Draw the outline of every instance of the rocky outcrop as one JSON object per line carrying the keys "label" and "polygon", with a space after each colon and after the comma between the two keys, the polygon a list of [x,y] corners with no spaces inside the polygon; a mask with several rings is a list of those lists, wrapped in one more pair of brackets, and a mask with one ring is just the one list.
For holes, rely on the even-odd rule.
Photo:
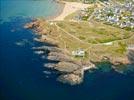
{"label": "rocky outcrop", "polygon": [[64,61],[68,62],[72,61],[69,56],[63,53],[54,52],[50,52],[48,55],[48,59],[50,60],[59,61]]}
{"label": "rocky outcrop", "polygon": [[[34,48],[36,54],[38,54],[42,55],[42,58],[47,59],[51,61],[55,61],[55,63],[50,63],[44,64],[44,67],[58,71],[59,75],[57,79],[57,80],[61,82],[66,83],[73,85],[80,84],[83,80],[84,75],[84,71],[90,69],[90,68],[94,68],[94,66],[92,67],[89,62],[86,62],[82,63],[81,61],[77,61],[73,60],[71,56],[70,56],[66,50],[62,49],[57,46],[43,46],[39,47],[33,47],[33,50]],[[38,20],[36,20],[30,23],[25,25],[24,27],[30,29],[34,30],[35,31],[41,35],[44,35],[40,37],[42,38],[36,39],[37,40],[41,42],[44,42],[44,40],[48,40],[47,35],[45,35],[50,33],[49,29],[45,28],[44,28],[46,24],[44,21]],[[53,42],[55,42],[55,40],[53,40],[49,39],[49,40],[54,41],[52,42],[48,41],[53,44]],[[47,57],[43,55],[46,55],[45,52],[46,54],[47,52]]]}
{"label": "rocky outcrop", "polygon": [[45,25],[47,25],[45,20],[41,19],[35,19],[30,23],[28,23],[23,27],[27,29],[32,29],[33,30],[39,34],[47,34],[51,31],[48,29],[48,31],[45,27]]}
{"label": "rocky outcrop", "polygon": [[69,85],[74,85],[82,83],[83,79],[84,78],[78,75],[72,74],[66,74],[64,75],[60,75],[57,80],[61,82],[71,84]]}
{"label": "rocky outcrop", "polygon": [[53,46],[42,46],[40,47],[33,47],[34,50],[47,50],[51,52],[55,52],[59,53],[63,51],[63,50],[57,47]]}
{"label": "rocky outcrop", "polygon": [[[44,67],[55,70],[59,73],[59,77],[56,79],[61,82],[66,83],[73,85],[80,84],[83,80],[84,75],[84,71],[87,70],[94,68],[95,68],[94,64],[91,64],[91,62],[84,62],[78,61],[74,61],[69,54],[64,51],[65,50],[55,46],[43,46],[41,47],[33,47],[33,49],[37,52],[38,50],[39,52],[37,53],[43,53],[39,51],[43,51],[48,51],[48,53],[46,59],[50,60],[51,61],[58,61],[55,63],[50,63],[44,64]],[[44,56],[44,53],[43,54]]]}
{"label": "rocky outcrop", "polygon": [[50,63],[46,63],[48,64],[44,64],[44,67],[48,68],[53,69],[56,67],[56,64]]}
{"label": "rocky outcrop", "polygon": [[81,69],[81,66],[78,65],[71,62],[60,62],[56,65],[55,69],[61,72],[70,73],[72,73],[77,70]]}
{"label": "rocky outcrop", "polygon": [[[43,53],[39,51],[49,51],[48,52],[46,59],[50,60],[51,61],[57,61],[57,63],[50,63],[44,64],[44,67],[55,70],[59,73],[59,77],[56,79],[61,82],[66,83],[73,85],[80,84],[83,80],[84,75],[84,71],[89,69],[91,68],[95,68],[92,63],[92,65],[91,66],[91,62],[82,62],[84,63],[77,61],[73,61],[75,60],[71,59],[71,56],[62,49],[59,48],[55,46],[44,46],[40,47],[33,47],[33,49],[37,52],[38,50],[40,54],[41,53]],[[44,56],[44,53],[43,54]]]}

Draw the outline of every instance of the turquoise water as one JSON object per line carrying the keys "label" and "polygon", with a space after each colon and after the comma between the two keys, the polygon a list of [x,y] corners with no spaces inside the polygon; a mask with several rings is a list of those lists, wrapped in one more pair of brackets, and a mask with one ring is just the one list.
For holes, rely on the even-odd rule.
{"label": "turquoise water", "polygon": [[54,2],[54,0],[0,0],[0,18],[6,20],[11,17],[16,16],[30,17],[34,18],[41,17],[44,17],[42,18],[55,15],[58,13],[59,13],[59,11],[61,7],[59,4]]}
{"label": "turquoise water", "polygon": [[[53,0],[25,0],[13,0],[12,2],[8,0],[0,0],[1,8],[1,18],[3,22],[0,25],[0,100],[134,100],[134,73],[131,72],[124,74],[117,72],[113,69],[109,63],[105,63],[99,64],[99,69],[91,72],[86,72],[84,80],[82,84],[76,86],[72,86],[60,83],[56,81],[56,76],[57,74],[53,71],[50,75],[43,73],[43,71],[50,71],[42,66],[44,65],[42,64],[50,62],[50,61],[41,58],[41,56],[34,53],[34,50],[32,50],[32,47],[36,47],[45,45],[49,45],[45,43],[39,43],[33,40],[33,38],[38,37],[31,31],[23,28],[24,24],[31,21],[30,16],[35,17],[39,16],[44,17],[50,16],[58,12],[57,8],[59,8],[58,4],[54,3]],[[32,7],[37,8],[33,11],[31,8]],[[23,45],[18,45],[17,43],[21,43]],[[44,10],[44,13],[40,12]],[[134,65],[129,65],[133,67]]]}

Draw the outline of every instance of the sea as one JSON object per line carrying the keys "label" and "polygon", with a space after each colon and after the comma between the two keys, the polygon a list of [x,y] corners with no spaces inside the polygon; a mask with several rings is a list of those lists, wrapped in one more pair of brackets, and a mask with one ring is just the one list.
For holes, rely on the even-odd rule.
{"label": "sea", "polygon": [[[98,70],[88,71],[85,74],[84,81],[82,84],[73,86],[66,84],[61,83],[56,80],[56,72],[48,69],[44,67],[44,64],[50,62],[46,59],[43,59],[41,55],[36,54],[32,48],[41,46],[46,45],[50,45],[46,43],[40,43],[34,40],[34,38],[38,37],[33,31],[25,29],[23,26],[34,18],[46,18],[54,16],[58,13],[60,13],[61,8],[62,8],[60,4],[58,4],[53,0],[0,0],[0,100],[134,100],[134,74],[131,69],[134,65],[128,65],[130,70],[126,69],[120,72],[116,71],[111,67],[112,65],[108,63],[98,63]],[[48,73],[44,73],[44,71],[47,72]]]}

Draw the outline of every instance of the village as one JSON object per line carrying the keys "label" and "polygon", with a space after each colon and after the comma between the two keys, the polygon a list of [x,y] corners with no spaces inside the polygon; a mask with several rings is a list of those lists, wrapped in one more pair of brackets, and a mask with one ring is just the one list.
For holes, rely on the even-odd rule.
{"label": "village", "polygon": [[112,0],[107,0],[109,1],[105,1],[102,3],[104,7],[96,9],[93,9],[90,10],[89,8],[82,10],[81,9],[81,13],[77,16],[76,15],[77,20],[80,19],[78,20],[83,20],[90,21],[91,17],[90,19],[91,15],[90,17],[91,10],[92,10],[93,14],[92,18],[96,19],[95,20],[104,22],[106,24],[114,25],[114,26],[126,29],[127,30],[134,30],[134,0],[130,0],[123,3],[113,3]]}

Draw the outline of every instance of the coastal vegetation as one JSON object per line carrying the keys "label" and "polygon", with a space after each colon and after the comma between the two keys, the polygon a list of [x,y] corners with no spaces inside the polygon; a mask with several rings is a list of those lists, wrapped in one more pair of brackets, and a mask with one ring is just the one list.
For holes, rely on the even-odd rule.
{"label": "coastal vegetation", "polygon": [[[56,48],[51,49],[47,47],[49,49],[48,58],[50,60],[55,60],[59,62],[56,64],[51,64],[45,65],[49,68],[52,68],[59,71],[60,73],[64,73],[59,76],[58,80],[61,81],[61,80],[65,82],[65,83],[69,83],[73,85],[78,83],[78,84],[82,82],[85,69],[88,68],[94,68],[93,62],[91,66],[91,61],[96,62],[100,62],[98,68],[102,68],[103,69],[100,64],[100,63],[107,66],[125,64],[131,63],[128,58],[127,53],[128,55],[128,46],[134,44],[134,35],[132,30],[121,28],[113,25],[109,25],[103,22],[104,21],[96,20],[95,17],[96,11],[103,8],[102,4],[100,3],[96,4],[96,2],[93,6],[92,3],[90,6],[83,9],[77,9],[73,12],[67,16],[61,16],[57,21],[56,19],[47,21],[43,19],[37,19],[30,23],[26,25],[25,24],[25,28],[29,28],[32,29],[40,35],[40,39],[36,39],[41,42],[46,42],[52,44],[56,46]],[[74,9],[76,4],[71,4],[72,8],[69,9]],[[113,16],[113,13],[108,13],[108,16]],[[80,53],[84,53],[82,55],[82,57]],[[102,63],[103,59],[105,59],[104,62],[103,61]],[[66,8],[65,10],[67,10],[67,6]],[[59,51],[55,51],[55,50],[55,49]],[[108,70],[110,70],[109,68],[108,66]],[[74,3],[75,0],[73,0]],[[67,12],[65,11],[65,12],[63,14]]]}
{"label": "coastal vegetation", "polygon": [[[66,53],[67,51],[70,56],[72,52],[73,51],[79,48],[83,48],[87,53],[88,56],[87,56],[85,60],[89,61],[90,60],[98,61],[102,59],[105,55],[106,56],[116,61],[118,57],[119,59],[124,61],[124,58],[126,54],[126,49],[128,45],[134,43],[133,38],[134,40],[133,33],[134,32],[128,31],[114,27],[105,25],[105,24],[92,21],[92,23],[82,22],[77,23],[77,22],[62,21],[52,22],[49,23],[45,21],[40,20],[41,24],[41,27],[38,28],[39,33],[42,34],[46,35],[46,39],[42,39],[42,41],[46,41],[53,43],[57,45],[61,48],[65,49]],[[76,61],[76,58],[72,56],[74,60],[75,59]]]}
{"label": "coastal vegetation", "polygon": [[64,21],[62,22],[57,22],[57,25],[68,32],[69,33],[75,36],[86,43],[96,43],[94,44],[103,43],[111,42],[113,41],[120,40],[128,38],[130,38],[133,34],[132,32],[124,31],[126,30],[121,30],[118,28],[114,28],[110,26],[108,26],[104,24],[99,25],[101,24],[100,23],[94,22],[90,23],[86,22],[79,22],[81,23],[71,22]]}
{"label": "coastal vegetation", "polygon": [[[59,0],[61,1],[74,2],[78,2],[89,3],[93,3],[97,1],[102,1],[100,2],[108,1],[110,0]],[[119,1],[115,0],[111,0],[111,1],[116,2],[121,2],[122,3],[126,1],[124,0],[117,0]]]}

